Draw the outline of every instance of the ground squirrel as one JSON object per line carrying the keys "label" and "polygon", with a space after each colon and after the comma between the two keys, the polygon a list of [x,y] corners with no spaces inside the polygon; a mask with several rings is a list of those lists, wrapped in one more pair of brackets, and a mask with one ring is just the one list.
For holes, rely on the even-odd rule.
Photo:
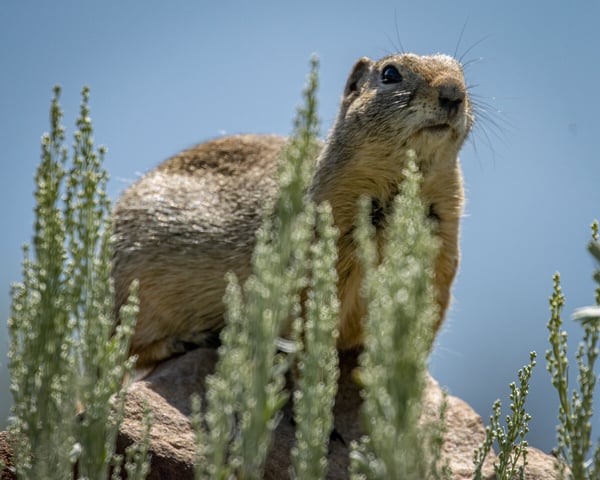
{"label": "ground squirrel", "polygon": [[[232,270],[242,282],[250,275],[252,251],[265,204],[276,192],[275,172],[280,152],[286,140],[278,136],[238,135],[202,143],[167,160],[142,178],[125,192],[115,208],[115,250],[113,266],[117,307],[125,302],[131,280],[139,279],[140,312],[131,345],[131,354],[138,354],[138,366],[149,366],[182,351],[223,326],[225,273]],[[363,57],[354,65],[345,86],[337,119],[318,157],[316,169],[308,194],[317,202],[330,201],[339,235],[338,285],[341,304],[338,344],[339,349],[358,347],[362,341],[361,322],[365,312],[360,293],[361,269],[355,251],[353,232],[359,196],[366,195],[372,199],[372,220],[380,234],[385,228],[385,216],[395,196],[409,150],[414,150],[423,179],[422,195],[442,245],[435,263],[435,288],[440,309],[439,328],[450,300],[450,289],[459,261],[459,222],[463,208],[463,186],[458,154],[472,126],[473,116],[461,66],[455,59],[444,55],[423,56],[398,54],[375,61]]]}

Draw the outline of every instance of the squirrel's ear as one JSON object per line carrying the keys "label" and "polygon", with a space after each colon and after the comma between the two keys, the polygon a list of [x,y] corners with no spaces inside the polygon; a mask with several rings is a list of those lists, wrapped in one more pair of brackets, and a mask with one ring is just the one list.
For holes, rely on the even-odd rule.
{"label": "squirrel's ear", "polygon": [[344,91],[344,99],[345,101],[350,97],[352,97],[357,94],[365,80],[374,62],[366,57],[362,57],[354,65],[347,81]]}

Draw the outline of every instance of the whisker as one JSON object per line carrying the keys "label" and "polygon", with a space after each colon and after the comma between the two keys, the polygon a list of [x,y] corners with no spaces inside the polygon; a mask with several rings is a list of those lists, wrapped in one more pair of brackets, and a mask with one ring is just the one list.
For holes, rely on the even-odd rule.
{"label": "whisker", "polygon": [[396,8],[395,7],[394,12],[395,27],[396,37],[397,41],[400,47],[399,52],[403,54],[406,52],[403,46],[400,36],[400,34],[398,26],[398,13]]}
{"label": "whisker", "polygon": [[392,56],[397,53],[396,46],[393,42],[392,38],[387,34],[386,33],[386,37],[389,43],[392,43],[392,48],[393,46],[394,50],[390,50],[389,48],[378,48],[378,51],[382,52],[381,58],[382,57],[387,57]]}
{"label": "whisker", "polygon": [[492,36],[489,34],[483,37],[479,40],[477,41],[462,54],[458,60],[460,64],[462,64],[465,57],[476,47],[482,43],[490,38]]}
{"label": "whisker", "polygon": [[484,58],[483,57],[480,57],[476,58],[469,60],[462,64],[462,66],[464,70],[468,69],[471,65],[474,65],[484,60]]}
{"label": "whisker", "polygon": [[488,129],[496,138],[504,143],[507,138],[507,131],[513,127],[507,119],[500,116],[500,111],[493,112],[474,105],[474,115],[476,116],[476,120],[480,118],[482,122],[476,122],[476,126],[479,123],[483,129],[485,127],[492,127]]}
{"label": "whisker", "polygon": [[470,138],[470,142],[473,147],[475,152],[478,152],[477,145],[477,139],[480,139],[489,149],[492,153],[494,159],[496,156],[496,151],[493,144],[499,141],[505,146],[507,141],[507,127],[511,127],[505,117],[500,115],[500,111],[496,109],[488,109],[488,104],[484,102],[486,106],[483,106],[476,101],[472,100],[473,108],[473,113],[475,117],[475,121],[473,130],[473,134]]}
{"label": "whisker", "polygon": [[455,58],[457,57],[459,48],[465,31],[469,20],[469,17],[467,17],[461,29],[458,40],[457,41],[453,55],[454,59]]}
{"label": "whisker", "polygon": [[395,42],[393,38],[393,37],[386,33],[385,35],[388,41],[392,46],[392,50],[391,51],[388,47],[386,50],[387,52],[387,56],[392,56],[398,54],[400,51],[398,46]]}

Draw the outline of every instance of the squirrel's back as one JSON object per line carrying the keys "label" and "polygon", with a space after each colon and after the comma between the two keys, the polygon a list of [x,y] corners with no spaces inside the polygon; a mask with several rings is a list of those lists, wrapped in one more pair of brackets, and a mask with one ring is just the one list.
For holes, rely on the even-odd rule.
{"label": "squirrel's back", "polygon": [[[175,353],[164,348],[185,349],[185,345],[164,346],[163,339],[187,331],[178,341],[190,343],[200,342],[206,333],[221,326],[224,309],[222,298],[225,287],[224,273],[232,270],[242,281],[250,274],[250,260],[255,241],[255,233],[260,225],[264,208],[276,193],[275,173],[280,152],[286,140],[282,136],[241,135],[217,139],[195,146],[169,159],[147,174],[125,192],[115,208],[113,273],[117,308],[126,302],[130,283],[135,279],[139,279],[139,297],[140,309],[136,331],[130,348],[140,356],[138,363],[142,365]],[[194,328],[200,315],[202,319],[197,332]]]}

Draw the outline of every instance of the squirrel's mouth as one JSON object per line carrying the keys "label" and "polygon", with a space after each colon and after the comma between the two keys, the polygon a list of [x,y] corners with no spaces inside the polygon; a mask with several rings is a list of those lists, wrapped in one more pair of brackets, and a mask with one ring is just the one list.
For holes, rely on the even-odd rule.
{"label": "squirrel's mouth", "polygon": [[451,119],[439,118],[432,118],[428,119],[424,119],[420,124],[415,125],[414,133],[419,136],[433,140],[442,140],[446,139],[451,140],[458,139],[464,136],[463,125],[459,122]]}
{"label": "squirrel's mouth", "polygon": [[418,132],[424,134],[432,136],[437,137],[443,136],[450,132],[454,130],[450,124],[446,122],[434,123],[436,122],[430,122],[432,123],[427,123],[420,128],[419,128]]}
{"label": "squirrel's mouth", "polygon": [[451,128],[449,124],[447,123],[438,123],[440,124],[435,124],[424,126],[421,130],[425,132],[434,133],[442,133],[447,131]]}
{"label": "squirrel's mouth", "polygon": [[445,120],[440,121],[432,119],[431,121],[425,122],[421,126],[418,131],[427,134],[434,136],[443,136],[447,134],[455,135],[459,137],[465,133],[463,124],[461,121]]}

